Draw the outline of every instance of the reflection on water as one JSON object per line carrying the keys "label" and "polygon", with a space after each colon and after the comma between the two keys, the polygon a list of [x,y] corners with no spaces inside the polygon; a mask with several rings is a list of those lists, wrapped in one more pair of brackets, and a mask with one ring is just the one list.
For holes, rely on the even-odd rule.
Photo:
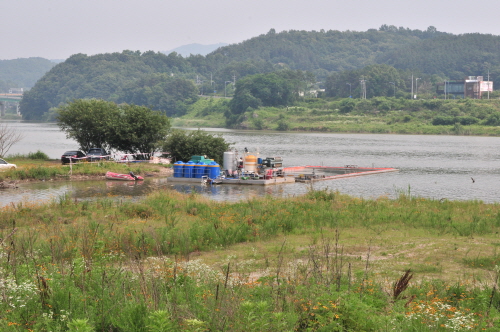
{"label": "reflection on water", "polygon": [[30,202],[41,203],[55,201],[66,197],[77,200],[83,199],[90,200],[105,197],[111,199],[125,199],[136,200],[141,198],[151,192],[163,189],[176,191],[189,194],[194,193],[209,197],[215,200],[228,201],[235,201],[268,195],[275,196],[282,196],[286,195],[285,185],[271,186],[207,185],[175,182],[169,183],[166,178],[148,178],[143,181],[134,182],[94,180],[90,181],[45,182],[20,184],[18,189],[10,189],[0,190],[0,207],[11,204],[16,204],[19,202]]}
{"label": "reflection on water", "polygon": [[20,202],[29,202],[41,203],[55,201],[65,197],[73,199],[90,199],[104,197],[115,198],[120,197],[139,198],[144,196],[152,190],[162,187],[161,182],[166,182],[165,178],[158,181],[152,181],[149,178],[147,183],[143,182],[138,182],[102,181],[97,180],[91,181],[63,181],[49,182],[27,183],[20,184],[18,189],[10,189],[0,190],[0,206]]}
{"label": "reflection on water", "polygon": [[[246,147],[251,151],[260,151],[260,157],[283,156],[285,166],[311,165],[318,166],[333,166],[356,165],[360,167],[392,167],[400,170],[396,172],[318,182],[311,186],[316,189],[326,188],[357,197],[374,198],[382,196],[395,197],[404,192],[416,196],[439,199],[443,198],[455,200],[481,200],[487,202],[500,202],[500,139],[495,137],[433,136],[312,133],[292,133],[206,129],[211,132],[220,134],[240,151]],[[19,189],[0,190],[0,206],[24,200],[50,200],[66,194],[74,198],[115,197],[140,197],[152,190],[163,188],[189,193],[196,192],[216,200],[237,200],[268,195],[283,197],[305,194],[310,187],[306,184],[287,184],[275,186],[247,186],[231,185],[209,186],[175,183],[169,184],[166,179],[149,178],[142,184],[100,181],[70,182],[48,182],[33,184],[22,184]],[[69,140],[52,124],[39,124],[16,122],[16,127],[28,135],[19,145],[15,145],[10,153],[26,153],[30,151],[43,150],[52,158],[58,158],[63,151],[75,148],[75,143]]]}
{"label": "reflection on water", "polygon": [[207,196],[215,200],[232,201],[236,201],[269,195],[274,196],[281,196],[286,195],[285,185],[262,186],[246,185],[204,185],[182,184],[178,182],[173,182],[170,188],[183,193],[198,193],[202,195]]}

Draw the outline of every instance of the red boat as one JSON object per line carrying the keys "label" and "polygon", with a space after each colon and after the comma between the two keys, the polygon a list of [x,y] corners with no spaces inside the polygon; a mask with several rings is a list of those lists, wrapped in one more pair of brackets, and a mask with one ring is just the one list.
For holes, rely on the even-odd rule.
{"label": "red boat", "polygon": [[131,171],[129,174],[122,174],[110,172],[108,171],[105,175],[106,179],[112,180],[131,181],[139,181],[144,180],[144,178],[140,176],[138,176],[134,175]]}

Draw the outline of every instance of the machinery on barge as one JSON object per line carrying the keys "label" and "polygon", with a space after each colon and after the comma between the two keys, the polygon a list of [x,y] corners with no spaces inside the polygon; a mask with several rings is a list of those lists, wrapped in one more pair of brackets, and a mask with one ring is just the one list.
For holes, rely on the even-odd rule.
{"label": "machinery on barge", "polygon": [[222,169],[215,161],[204,156],[192,156],[190,161],[186,162],[180,161],[174,163],[174,177],[170,180],[179,181],[196,182],[201,181],[205,183],[210,179],[209,183],[236,184],[268,184],[287,183],[296,182],[294,177],[285,178],[282,157],[272,157],[260,158],[259,153],[249,153],[245,147],[245,151],[240,155],[237,150],[233,150],[224,152]]}
{"label": "machinery on barge", "polygon": [[245,147],[245,151],[240,155],[237,150],[233,150],[224,152],[222,169],[215,161],[204,156],[193,156],[189,162],[178,161],[174,165],[174,177],[168,179],[172,181],[193,182],[200,182],[203,184],[239,184],[262,185],[302,182],[312,182],[383,173],[396,171],[398,170],[393,168],[359,167],[356,165],[346,165],[342,167],[322,166],[301,166],[283,167],[283,157],[270,157],[260,158],[259,153],[250,153]]}

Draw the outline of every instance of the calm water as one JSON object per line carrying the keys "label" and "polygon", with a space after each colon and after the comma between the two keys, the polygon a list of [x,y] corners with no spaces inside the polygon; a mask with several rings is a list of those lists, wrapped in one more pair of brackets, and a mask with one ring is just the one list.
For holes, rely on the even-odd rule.
{"label": "calm water", "polygon": [[[319,165],[332,166],[355,165],[362,167],[398,167],[399,172],[319,182],[314,184],[314,188],[320,189],[325,187],[358,197],[373,198],[381,196],[395,197],[402,191],[417,196],[440,199],[465,200],[474,199],[489,202],[500,202],[500,138],[484,137],[346,134],[297,133],[255,132],[207,129],[212,132],[219,133],[241,151],[246,147],[251,151],[260,150],[260,157],[273,156],[283,156],[285,166],[306,165]],[[0,190],[0,206],[23,200],[50,200],[66,194],[76,198],[88,198],[100,196],[123,197],[138,197],[155,188],[170,188],[185,192],[196,191],[218,200],[238,200],[267,194],[278,196],[300,195],[308,191],[309,185],[299,184],[261,187],[257,186],[238,186],[230,185],[207,187],[169,183],[164,179],[149,178],[142,184],[135,185],[105,181],[95,181],[60,183],[43,183],[22,185],[18,190]],[[39,149],[53,158],[59,158],[64,151],[77,148],[77,144],[66,138],[56,125],[13,122],[9,124],[25,132],[25,138],[10,150],[10,154],[34,152]]]}

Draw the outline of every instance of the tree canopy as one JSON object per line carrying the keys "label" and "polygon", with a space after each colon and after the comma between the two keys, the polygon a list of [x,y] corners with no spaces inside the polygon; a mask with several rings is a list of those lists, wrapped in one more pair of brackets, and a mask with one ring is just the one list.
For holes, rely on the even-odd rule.
{"label": "tree canopy", "polygon": [[381,65],[372,65],[359,69],[346,71],[335,73],[328,77],[325,83],[325,92],[328,97],[338,97],[345,98],[351,96],[355,98],[360,97],[362,88],[362,80],[364,80],[366,91],[366,96],[369,98],[377,96],[394,96],[397,91],[406,90],[407,81],[411,79],[411,74],[397,70],[393,67],[388,65],[383,64]]}
{"label": "tree canopy", "polygon": [[209,159],[214,159],[217,163],[222,164],[224,152],[228,150],[231,144],[225,141],[223,137],[219,135],[214,135],[201,130],[193,131],[173,130],[162,145],[164,151],[169,151],[174,161],[189,161],[193,155],[206,155]]}
{"label": "tree canopy", "polygon": [[57,119],[60,129],[66,132],[67,137],[75,140],[80,145],[80,149],[87,151],[93,147],[117,150],[130,153],[150,153],[155,151],[158,142],[164,140],[170,128],[169,119],[163,114],[143,106],[123,104],[119,105],[113,102],[94,99],[77,99],[57,109]]}
{"label": "tree canopy", "polygon": [[245,77],[237,82],[234,96],[230,103],[230,107],[233,114],[239,114],[243,113],[249,108],[256,108],[260,106],[282,106],[291,105],[299,97],[300,93],[305,91],[309,83],[314,79],[305,73],[298,71],[283,70],[281,71],[265,74],[258,74]]}
{"label": "tree canopy", "polygon": [[96,98],[114,102],[135,104],[163,112],[168,116],[184,113],[187,105],[196,101],[198,90],[193,81],[174,74],[180,70],[174,65],[179,65],[185,72],[190,71],[182,65],[183,59],[150,52],[143,53],[137,52],[125,51],[121,53],[103,54],[92,56],[81,54],[73,55],[63,63],[56,66],[39,80],[32,89],[24,94],[20,107],[23,118],[27,120],[39,120],[51,109],[75,99],[83,99]]}

